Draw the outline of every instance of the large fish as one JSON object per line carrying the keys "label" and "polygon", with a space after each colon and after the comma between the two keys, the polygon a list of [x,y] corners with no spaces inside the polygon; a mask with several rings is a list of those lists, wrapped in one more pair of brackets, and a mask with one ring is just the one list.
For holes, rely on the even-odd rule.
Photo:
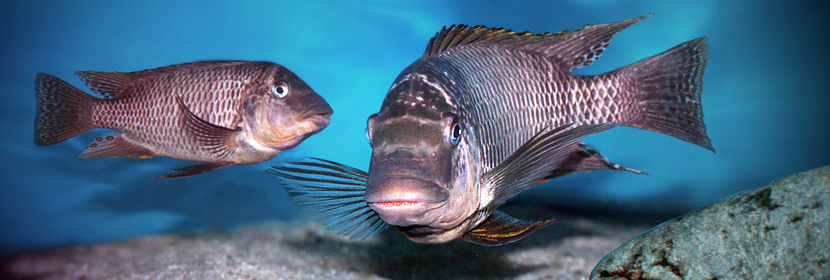
{"label": "large fish", "polygon": [[320,131],[328,125],[333,111],[326,101],[297,76],[286,68],[269,62],[222,61],[210,61],[175,65],[131,73],[82,71],[76,73],[86,85],[104,98],[93,97],[55,77],[44,73],[37,74],[35,81],[36,98],[35,143],[42,146],[58,143],[90,129],[105,128],[117,130],[121,133],[96,138],[78,158],[122,157],[139,158],[162,156],[205,163],[173,170],[178,172],[161,178],[189,176],[237,164],[248,164],[262,162],[275,156],[283,150],[294,147],[311,135]]}
{"label": "large fish", "polygon": [[341,234],[360,240],[390,225],[400,230],[411,240],[421,243],[442,243],[457,239],[488,245],[498,245],[515,241],[555,220],[524,222],[495,210],[506,200],[548,179],[578,172],[600,169],[639,171],[614,164],[586,144],[580,142],[583,137],[621,125],[664,133],[712,150],[703,122],[700,99],[702,78],[708,55],[707,40],[703,38],[688,41],[664,52],[608,73],[592,76],[569,74],[575,69],[591,64],[602,54],[615,34],[650,15],[624,21],[584,27],[574,31],[534,34],[503,29],[460,25],[442,29],[429,43],[423,56],[404,70],[393,83],[378,113],[369,117],[366,132],[373,149],[368,173],[338,163],[315,159],[269,170],[282,178],[295,202],[318,215],[327,227]]}

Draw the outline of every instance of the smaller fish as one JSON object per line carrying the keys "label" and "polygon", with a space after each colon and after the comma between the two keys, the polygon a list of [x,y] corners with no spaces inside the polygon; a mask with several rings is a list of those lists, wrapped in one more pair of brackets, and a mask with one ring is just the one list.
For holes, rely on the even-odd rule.
{"label": "smaller fish", "polygon": [[56,144],[91,129],[104,128],[116,130],[121,133],[98,137],[78,158],[118,157],[143,158],[162,156],[204,163],[173,170],[177,172],[160,178],[172,178],[190,176],[238,164],[252,164],[269,160],[284,150],[294,147],[329,124],[333,111],[328,103],[295,74],[280,65],[268,62],[232,61],[207,61],[174,65],[130,73],[81,71],[76,73],[89,88],[104,98],[96,98],[51,75],[39,72],[35,79],[36,114],[34,124],[34,141],[36,145],[45,146]]}

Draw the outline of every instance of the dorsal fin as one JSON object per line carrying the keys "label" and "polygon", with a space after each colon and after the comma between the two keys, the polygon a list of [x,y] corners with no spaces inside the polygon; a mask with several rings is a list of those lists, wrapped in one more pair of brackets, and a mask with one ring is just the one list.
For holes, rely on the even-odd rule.
{"label": "dorsal fin", "polygon": [[132,72],[110,72],[88,71],[80,71],[74,72],[90,89],[106,98],[115,98],[122,97],[126,89],[132,86],[136,83],[156,77],[161,75],[191,69],[210,67],[231,66],[246,63],[253,63],[248,61],[203,61],[189,63],[172,65],[151,69]]}
{"label": "dorsal fin", "polygon": [[464,25],[453,25],[442,29],[428,43],[424,56],[432,56],[439,55],[458,47],[468,45],[495,45],[506,48],[537,52],[551,59],[565,69],[571,71],[589,65],[600,57],[610,42],[612,37],[627,27],[652,15],[648,14],[640,17],[618,22],[595,25],[587,25],[575,31],[561,31],[557,33],[542,33],[518,32],[502,28],[488,28],[480,25],[471,27]]}
{"label": "dorsal fin", "polygon": [[137,80],[130,77],[128,73],[113,72],[81,71],[76,71],[75,75],[79,76],[84,83],[93,91],[101,95],[105,98],[118,98],[120,93],[134,84]]}

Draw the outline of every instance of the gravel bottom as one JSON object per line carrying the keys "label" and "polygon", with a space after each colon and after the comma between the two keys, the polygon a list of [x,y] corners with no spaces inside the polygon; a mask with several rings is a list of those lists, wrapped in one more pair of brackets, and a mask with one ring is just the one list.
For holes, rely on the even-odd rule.
{"label": "gravel bottom", "polygon": [[269,223],[239,228],[232,231],[209,231],[196,234],[154,236],[106,244],[69,246],[45,252],[28,253],[5,257],[0,263],[0,279],[296,279],[585,279],[602,257],[626,241],[647,230],[646,226],[623,226],[574,217],[540,230],[518,242],[502,246],[490,247],[456,241],[441,245],[424,245],[411,242],[394,229],[388,229],[365,241],[350,241],[334,235],[317,224],[292,225]]}

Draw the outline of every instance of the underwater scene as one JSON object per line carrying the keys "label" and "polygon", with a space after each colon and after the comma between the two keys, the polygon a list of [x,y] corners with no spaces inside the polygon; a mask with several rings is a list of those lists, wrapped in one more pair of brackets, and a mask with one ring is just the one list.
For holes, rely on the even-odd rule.
{"label": "underwater scene", "polygon": [[[830,55],[824,49],[830,40],[830,5],[816,1],[367,1],[0,1],[0,36],[3,40],[0,89],[8,99],[0,104],[3,128],[0,197],[0,275],[53,279],[100,278],[430,279],[576,279],[606,277],[669,279],[710,279],[729,275],[685,272],[685,267],[710,265],[673,262],[683,253],[634,262],[606,254],[650,229],[692,211],[728,198],[772,211],[795,226],[791,230],[773,219],[741,220],[752,230],[794,234],[762,236],[799,243],[817,244],[815,251],[803,252],[812,268],[797,268],[773,251],[755,252],[783,269],[808,274],[787,274],[800,280],[830,277],[830,248],[830,225],[830,171],[821,168],[830,164]],[[625,74],[656,65],[664,51],[688,55],[665,64],[690,63],[681,83],[654,85],[661,91],[688,90],[688,96],[658,97],[657,103],[677,99],[693,107],[665,107],[697,118],[657,117],[650,122],[620,121],[620,127],[602,126],[605,116],[590,128],[563,126],[546,134],[544,127],[562,120],[551,117],[500,118],[502,101],[511,99],[506,86],[465,99],[450,98],[429,73],[469,77],[464,60],[418,60],[457,51],[463,56],[490,55],[488,47],[537,49],[549,45],[549,59],[563,59],[561,77],[610,77],[597,83],[627,83]],[[434,235],[398,210],[412,199],[465,201],[471,194],[435,188],[425,179],[403,179],[399,169],[423,163],[376,159],[391,142],[433,143],[431,138],[406,139],[410,130],[390,126],[419,115],[418,128],[437,123],[440,136],[431,157],[443,157],[441,146],[451,150],[447,157],[467,157],[456,150],[479,140],[503,155],[485,155],[464,169],[495,186],[479,199],[492,205],[462,218],[470,224],[452,237]],[[181,86],[182,80],[154,80],[154,74],[192,71],[232,73],[264,87],[234,91],[232,83],[206,85],[198,80],[191,87],[225,87],[248,98],[230,105],[199,95],[157,99],[152,105],[127,105],[93,116],[99,120],[113,114],[144,112],[168,118],[175,128],[155,130],[154,124],[114,118],[107,126],[151,132],[143,144],[113,153],[107,141],[124,141],[114,129],[97,128],[72,136],[72,123],[59,116],[39,117],[59,102],[48,96],[77,89],[88,95],[111,100],[126,97],[111,87],[124,83],[145,83],[148,97],[158,88]],[[152,263],[159,267],[94,274],[96,256],[117,263]],[[348,178],[359,187],[340,194],[333,186],[316,195],[310,186],[330,178]],[[604,256],[603,262],[654,263],[669,274],[653,274],[646,268],[593,269]],[[815,169],[815,177],[777,181],[819,186],[817,194],[798,187],[769,184],[779,178]],[[416,99],[422,108],[454,108],[456,102],[482,111],[415,112]],[[135,147],[171,147],[190,138],[211,145],[168,148],[168,154]],[[571,151],[606,165],[567,164]],[[478,83],[452,80],[453,89],[479,88],[489,73]],[[534,37],[503,30],[452,26],[460,24],[548,34]],[[42,268],[50,259],[72,259],[60,270]],[[508,69],[544,73],[536,65],[497,65]],[[238,116],[210,115],[209,110],[238,110],[248,110]],[[691,217],[674,232],[697,233]],[[724,265],[746,256],[724,249]],[[432,96],[393,95],[420,87]],[[96,72],[133,72],[164,67],[128,77]],[[789,206],[822,215],[780,213]],[[533,156],[564,163],[555,170]],[[299,136],[277,143],[267,142],[290,133]],[[236,159],[232,162],[210,162],[215,155]],[[343,202],[344,195],[357,193],[359,202]],[[246,263],[247,258],[267,260],[268,264]],[[461,209],[451,209],[434,219],[440,220]],[[487,125],[505,129],[487,135]],[[184,261],[180,255],[199,255],[199,259]],[[259,149],[254,160],[245,148]],[[83,247],[84,257],[68,256]],[[747,278],[763,279],[765,274],[748,274]],[[674,248],[685,246],[678,236]],[[172,265],[163,256],[181,261]],[[761,241],[758,247],[777,247]],[[377,175],[387,167],[391,175]],[[583,34],[561,42],[556,39]]]}

